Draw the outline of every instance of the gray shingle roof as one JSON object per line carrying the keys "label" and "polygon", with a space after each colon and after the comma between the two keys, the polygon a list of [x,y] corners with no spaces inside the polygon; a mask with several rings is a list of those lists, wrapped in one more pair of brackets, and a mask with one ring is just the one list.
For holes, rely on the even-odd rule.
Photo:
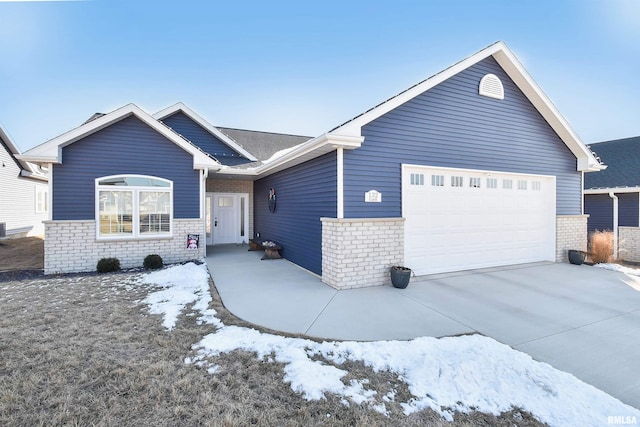
{"label": "gray shingle roof", "polygon": [[607,164],[607,169],[599,172],[586,173],[584,180],[584,189],[623,187],[633,187],[640,186],[640,136],[634,137],[603,142],[593,144],[588,147],[598,155],[606,166]]}
{"label": "gray shingle roof", "polygon": [[283,134],[267,132],[220,127],[216,126],[216,128],[223,132],[259,160],[262,161],[269,159],[272,155],[281,150],[295,146],[305,142],[312,138],[307,136]]}

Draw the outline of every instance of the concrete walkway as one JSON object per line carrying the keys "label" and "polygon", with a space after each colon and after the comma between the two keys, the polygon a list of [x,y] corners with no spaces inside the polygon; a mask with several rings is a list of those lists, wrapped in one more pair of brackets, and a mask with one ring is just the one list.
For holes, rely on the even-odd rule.
{"label": "concrete walkway", "polygon": [[640,278],[592,267],[566,264],[543,263],[414,278],[407,289],[401,290],[389,286],[337,291],[323,284],[320,278],[285,260],[261,261],[262,252],[247,252],[247,246],[208,247],[207,264],[225,306],[233,313],[244,320],[275,330],[321,338],[347,340],[376,340],[409,339],[421,336],[439,337],[467,333],[480,333],[527,353],[536,359],[568,372],[631,405],[640,409]]}

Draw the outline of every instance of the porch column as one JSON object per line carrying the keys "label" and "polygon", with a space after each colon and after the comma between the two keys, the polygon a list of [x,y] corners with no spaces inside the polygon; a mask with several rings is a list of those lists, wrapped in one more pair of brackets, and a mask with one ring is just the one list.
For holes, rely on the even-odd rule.
{"label": "porch column", "polygon": [[340,219],[344,218],[344,194],[343,181],[344,177],[343,172],[344,172],[343,167],[343,148],[338,146],[337,151],[337,218]]}

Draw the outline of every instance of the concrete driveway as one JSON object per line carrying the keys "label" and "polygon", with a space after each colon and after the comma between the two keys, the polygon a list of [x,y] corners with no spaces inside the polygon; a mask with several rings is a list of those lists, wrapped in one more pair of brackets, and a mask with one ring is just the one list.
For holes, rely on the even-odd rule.
{"label": "concrete driveway", "polygon": [[407,289],[401,290],[389,286],[337,291],[321,283],[319,278],[284,260],[260,261],[261,253],[247,252],[246,247],[216,247],[207,258],[208,267],[225,306],[240,318],[256,324],[280,331],[330,339],[363,340],[409,339],[420,336],[443,336],[467,333],[480,333],[507,344],[559,369],[569,373],[640,409],[640,278],[593,267],[550,263],[534,264],[414,278]]}

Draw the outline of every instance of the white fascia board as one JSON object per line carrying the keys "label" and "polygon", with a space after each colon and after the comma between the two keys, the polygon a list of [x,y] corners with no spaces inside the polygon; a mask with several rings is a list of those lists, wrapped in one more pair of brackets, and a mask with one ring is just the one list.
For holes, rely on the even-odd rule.
{"label": "white fascia board", "polygon": [[9,154],[13,156],[17,160],[20,165],[22,169],[28,172],[34,172],[31,166],[27,162],[26,160],[22,158],[20,151],[11,138],[4,130],[0,125],[0,137],[5,143],[10,151]]}
{"label": "white fascia board", "polygon": [[332,133],[326,133],[299,145],[293,150],[279,158],[271,162],[252,169],[244,169],[227,167],[219,171],[220,174],[259,178],[312,159],[340,148],[351,150],[359,148],[364,140],[361,136],[356,137],[347,135],[339,135]]}
{"label": "white fascia board", "polygon": [[601,188],[596,188],[582,190],[584,194],[598,194],[621,193],[640,193],[640,186],[638,187],[623,187]]}
{"label": "white fascia board", "polygon": [[363,114],[346,123],[333,131],[337,133],[351,135],[361,135],[361,130],[363,126],[425,92],[478,62],[493,54],[502,48],[507,48],[502,42],[498,42],[490,46],[463,60],[451,66],[403,92]]}
{"label": "white fascia board", "polygon": [[[300,145],[295,149],[274,161],[256,168],[257,175],[261,175],[275,168],[287,167],[291,164],[295,164],[295,160],[307,155],[313,155],[313,151],[319,151],[318,156],[327,152],[332,151],[340,147],[345,149],[352,150],[360,147],[365,138],[361,136],[340,135],[332,133],[326,133]],[[314,155],[312,158],[318,157]]]}
{"label": "white fascia board", "polygon": [[503,48],[493,54],[494,58],[550,125],[569,149],[577,157],[577,170],[588,172],[603,170],[607,167],[599,163],[589,148],[581,140],[572,128],[568,122],[529,74],[512,52],[503,43]]}
{"label": "white fascia board", "polygon": [[185,140],[165,125],[152,117],[134,104],[128,104],[124,106],[48,141],[26,152],[22,156],[24,160],[39,163],[62,163],[62,148],[128,117],[133,115],[193,156],[194,164],[194,169],[213,168],[220,167],[219,163],[205,154],[189,142]]}
{"label": "white fascia board", "polygon": [[361,135],[363,126],[443,82],[473,65],[492,55],[509,76],[523,92],[577,158],[577,171],[598,171],[607,168],[597,161],[595,157],[573,130],[570,125],[531,77],[507,46],[502,42],[497,42],[416,85],[339,127],[333,132],[351,135]]}
{"label": "white fascia board", "polygon": [[183,103],[179,102],[156,113],[152,116],[157,120],[161,120],[179,111],[181,111],[201,126],[211,134],[227,145],[235,151],[241,154],[251,161],[258,161],[255,157],[234,141],[228,136],[222,132],[190,108]]}

